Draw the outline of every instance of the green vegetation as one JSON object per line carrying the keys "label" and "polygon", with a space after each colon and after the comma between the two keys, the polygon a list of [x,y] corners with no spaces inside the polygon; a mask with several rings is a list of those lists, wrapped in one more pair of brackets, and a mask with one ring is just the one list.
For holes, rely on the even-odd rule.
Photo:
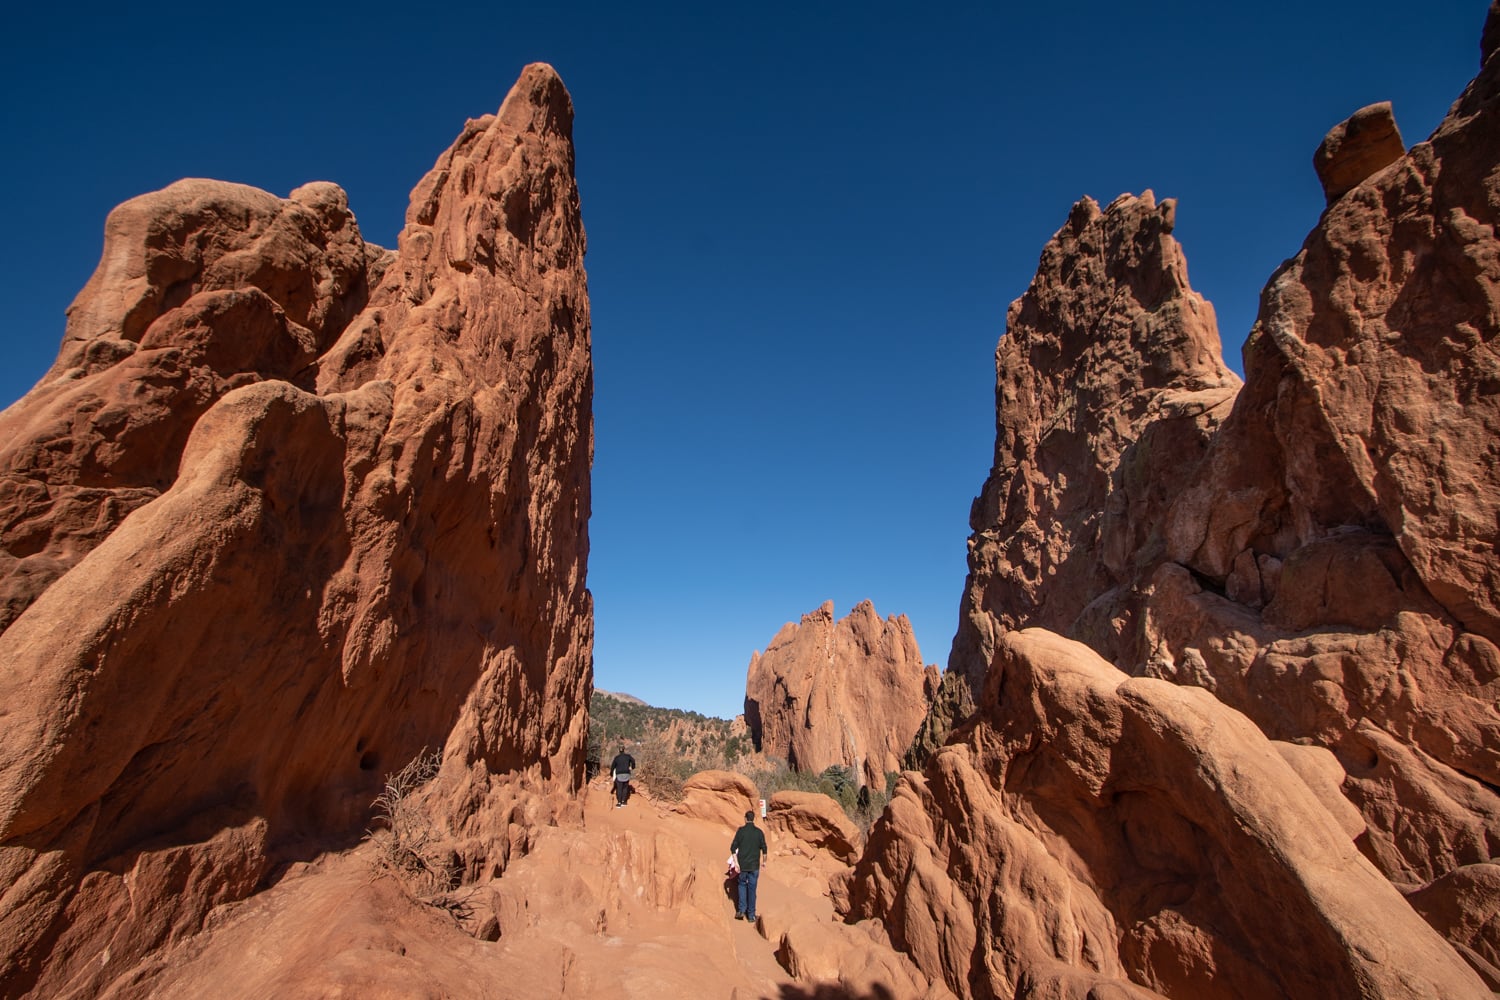
{"label": "green vegetation", "polygon": [[596,691],[591,700],[587,771],[589,777],[606,770],[619,745],[625,744],[637,761],[636,779],[656,797],[671,800],[681,799],[683,782],[698,770],[729,769],[732,762],[745,756],[752,749],[748,735],[729,720],[705,716],[698,712],[660,708]]}
{"label": "green vegetation", "polygon": [[685,779],[702,770],[730,770],[746,775],[758,786],[761,796],[768,799],[778,791],[789,790],[822,793],[835,800],[865,832],[884,809],[899,774],[886,775],[886,792],[876,792],[859,784],[859,776],[848,766],[833,766],[816,775],[793,770],[784,760],[760,756],[742,722],[704,716],[697,712],[659,708],[596,690],[591,701],[587,769],[590,778],[606,770],[622,742],[637,761],[635,780],[655,797],[671,801],[680,800]]}
{"label": "green vegetation", "polygon": [[900,775],[896,771],[886,774],[886,791],[880,792],[859,784],[853,768],[835,764],[817,775],[793,770],[784,762],[776,758],[766,758],[766,768],[748,773],[760,788],[762,796],[768,798],[778,791],[789,790],[821,793],[835,800],[852,820],[866,833],[883,811]]}

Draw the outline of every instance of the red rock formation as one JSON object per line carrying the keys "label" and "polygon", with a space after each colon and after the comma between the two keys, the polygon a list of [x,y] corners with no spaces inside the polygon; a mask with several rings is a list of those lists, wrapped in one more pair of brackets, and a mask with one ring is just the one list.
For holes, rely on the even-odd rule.
{"label": "red rock formation", "polygon": [[977,694],[1000,631],[1038,625],[1063,633],[1086,626],[1106,644],[1121,626],[1107,600],[1102,611],[1090,607],[1129,577],[1134,564],[1160,545],[1149,513],[1171,497],[1228,407],[1240,380],[1223,365],[1213,308],[1188,286],[1185,258],[1173,237],[1175,201],[1156,202],[1150,191],[1138,198],[1123,195],[1103,211],[1087,197],[1074,206],[1067,223],[1044,249],[1036,277],[1024,296],[1011,305],[996,355],[997,434],[994,467],[972,509],[968,580],[950,664]]}
{"label": "red rock formation", "polygon": [[147,953],[197,928],[212,905],[252,893],[277,862],[347,842],[369,824],[373,793],[424,746],[444,748],[444,769],[423,797],[468,875],[497,871],[550,809],[536,797],[580,783],[593,623],[585,578],[592,430],[588,308],[567,92],[549,66],[529,66],[497,115],[474,120],[415,190],[397,254],[365,246],[337,187],[308,184],[286,202],[241,186],[186,181],[113,212],[99,269],[73,307],[59,364],[0,420],[4,592],[9,619],[0,652],[0,979],[6,996],[92,995],[127,976]]}
{"label": "red rock formation", "polygon": [[1396,882],[1408,887],[1491,857],[1500,830],[1500,715],[1494,710],[1500,687],[1500,462],[1500,370],[1495,347],[1500,325],[1500,249],[1491,179],[1500,161],[1500,127],[1489,109],[1500,94],[1500,65],[1491,58],[1432,137],[1335,199],[1298,254],[1273,276],[1246,349],[1247,385],[1203,463],[1166,518],[1168,559],[1151,577],[1151,609],[1140,634],[1140,663],[1153,674],[1208,686],[1275,737],[1310,740],[1333,749],[1349,775],[1344,789],[1369,822],[1365,851]]}
{"label": "red rock formation", "polygon": [[1349,835],[1279,750],[1251,722],[1201,689],[1127,676],[1082,645],[1037,628],[1002,635],[976,718],[935,754],[924,775],[907,774],[858,865],[839,886],[837,904],[851,918],[876,917],[927,976],[939,976],[961,997],[1196,997],[1488,997],[1480,979],[1357,850]]}
{"label": "red rock formation", "polygon": [[[1124,426],[1107,411],[1057,402],[1028,409],[1028,391],[1051,401],[1046,387],[1098,379],[1063,351],[1039,351],[1010,368],[1008,361],[1039,336],[1016,304],[1001,352],[996,471],[977,507],[964,614],[943,702],[960,717],[966,706],[950,693],[982,674],[999,688],[982,719],[956,734],[982,781],[959,768],[963,754],[945,754],[913,786],[923,816],[893,808],[890,830],[873,833],[864,876],[880,887],[856,891],[852,911],[895,925],[928,908],[949,926],[905,936],[928,971],[947,968],[951,986],[972,960],[999,970],[988,978],[999,987],[1048,981],[1058,996],[1081,996],[1099,976],[1123,978],[1178,997],[1214,995],[1197,977],[1209,971],[1250,991],[1303,995],[1292,986],[1313,936],[1295,947],[1250,925],[1242,914],[1139,909],[1161,879],[1142,862],[1144,847],[1078,831],[1113,807],[1094,788],[1068,793],[1066,773],[1086,764],[1037,763],[1025,748],[997,751],[985,733],[1040,726],[1039,732],[1071,732],[1073,712],[1107,718],[1114,710],[1103,695],[1061,702],[1047,678],[1018,690],[1005,671],[1033,670],[1014,655],[991,660],[1010,631],[1036,622],[1082,640],[1126,671],[1202,689],[1282,743],[1283,758],[1359,851],[1447,937],[1451,955],[1432,954],[1407,968],[1435,975],[1459,953],[1493,983],[1495,902],[1487,867],[1500,840],[1500,203],[1491,194],[1500,148],[1500,5],[1491,9],[1482,71],[1429,141],[1404,154],[1391,149],[1398,132],[1375,105],[1331,131],[1317,160],[1331,203],[1303,248],[1273,276],[1246,349],[1246,381],[1227,415],[1173,429],[1157,419]],[[1110,322],[1121,289],[1159,271],[1132,241],[1084,241],[1059,261],[1047,254],[1028,298],[1060,302],[1041,332],[1101,329],[1111,341],[1096,352],[1104,358],[1137,345],[1133,330]],[[983,862],[949,846],[996,822],[1000,832],[984,831],[992,853],[1081,880],[1105,912],[1088,918],[1085,941],[1111,940],[1096,921],[1108,915],[1126,942],[1115,965],[1051,928],[1080,926],[1080,916],[1043,914],[1031,925],[975,931],[991,898],[1013,908],[1035,898],[1042,875],[973,874]],[[1250,882],[1224,889],[1224,906],[1244,906],[1237,893],[1276,900],[1281,920],[1335,927],[1346,919],[1286,882],[1294,873],[1292,849],[1271,849],[1292,867],[1234,856],[1240,848],[1215,834],[1227,864],[1257,869]],[[1180,854],[1169,813],[1211,830],[1224,803],[1176,804],[1142,820],[1121,812],[1113,817]],[[1108,733],[1081,759],[1126,756],[1152,786],[1170,780],[1150,756],[1159,751]],[[1355,978],[1332,993],[1451,996],[1459,987],[1378,984],[1342,959]],[[1095,297],[1070,283],[1081,266],[1118,274],[1113,292]],[[1076,440],[1105,441],[1099,453],[1118,455],[1102,507],[1086,485],[1102,481],[1093,449]],[[946,881],[914,866],[915,850],[900,846],[930,840]],[[1208,732],[1190,754],[1206,761],[1224,752]],[[959,892],[982,910],[956,916],[944,900]],[[1252,988],[1252,965],[1289,978]],[[1333,881],[1365,881],[1342,860]],[[1026,838],[990,817],[992,810],[1025,827]],[[1163,362],[1193,370],[1190,353]],[[1004,938],[990,959],[985,934]]]}
{"label": "red rock formation", "polygon": [[1405,147],[1396,124],[1390,102],[1382,102],[1361,109],[1344,122],[1330,130],[1314,155],[1314,166],[1330,205],[1375,173],[1393,163],[1404,155]]}
{"label": "red rock formation", "polygon": [[310,365],[336,338],[365,302],[389,255],[362,240],[342,190],[328,183],[308,184],[283,200],[246,186],[205,180],[185,180],[122,204],[109,215],[101,264],[70,308],[59,360],[32,391],[0,417],[0,632],[7,628],[35,598],[111,533],[128,513],[161,494],[175,480],[183,448],[197,418],[231,389],[271,378],[310,388]]}
{"label": "red rock formation", "polygon": [[864,846],[864,836],[836,801],[821,793],[784,790],[773,794],[769,802],[766,824],[768,830],[794,838],[816,849],[826,851],[841,861],[853,864]]}
{"label": "red rock formation", "polygon": [[745,718],[759,751],[785,759],[795,770],[816,773],[835,765],[851,767],[862,782],[877,790],[885,788],[885,774],[899,769],[900,757],[921,723],[937,681],[937,668],[925,668],[909,622],[903,614],[882,621],[869,601],[862,602],[835,625],[831,601],[780,630],[764,652],[752,655],[746,683]]}
{"label": "red rock formation", "polygon": [[672,807],[674,811],[693,818],[718,823],[735,830],[744,823],[744,816],[747,811],[758,809],[759,793],[755,783],[743,775],[728,771],[710,770],[699,772],[689,777],[683,784],[683,799]]}

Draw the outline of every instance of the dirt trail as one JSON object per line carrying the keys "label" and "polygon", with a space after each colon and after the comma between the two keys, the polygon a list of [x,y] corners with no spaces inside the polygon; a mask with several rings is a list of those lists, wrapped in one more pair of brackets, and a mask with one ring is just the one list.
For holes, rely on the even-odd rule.
{"label": "dirt trail", "polygon": [[834,921],[827,885],[842,863],[793,839],[767,833],[770,853],[759,884],[759,924],[737,921],[723,874],[734,827],[681,814],[641,794],[616,810],[606,782],[596,782],[584,792],[584,827],[545,829],[530,854],[514,861],[503,876],[473,893],[473,912],[497,916],[500,940],[478,941],[448,913],[411,900],[391,879],[371,877],[369,845],[295,869],[269,890],[218,913],[208,931],[162,956],[163,973],[150,989],[116,988],[111,997],[321,998],[587,998],[630,1000],[679,996],[785,1000],[823,996],[782,969],[775,954],[783,930],[794,923]]}

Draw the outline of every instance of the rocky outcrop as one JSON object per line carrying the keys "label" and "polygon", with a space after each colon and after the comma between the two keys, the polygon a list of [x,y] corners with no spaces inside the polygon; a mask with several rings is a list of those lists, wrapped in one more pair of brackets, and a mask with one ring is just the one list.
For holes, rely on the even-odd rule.
{"label": "rocky outcrop", "polygon": [[198,418],[230,390],[270,379],[310,388],[312,362],[334,342],[367,299],[391,255],[363,241],[342,190],[327,182],[304,185],[285,200],[243,185],[204,180],[184,180],[121,205],[108,218],[100,266],[70,308],[60,357],[36,388],[0,415],[0,626],[3,631],[45,590],[108,536],[130,512],[160,495],[175,481],[184,446]]}
{"label": "rocky outcrop", "polygon": [[558,807],[548,799],[582,782],[586,695],[591,683],[592,614],[585,579],[592,429],[588,307],[568,94],[549,66],[529,66],[497,114],[472,121],[415,191],[396,253],[364,245],[341,191],[329,183],[304,186],[286,200],[239,186],[191,180],[129,203],[111,215],[100,267],[72,308],[59,362],[30,394],[1,416],[0,578],[7,624],[0,646],[0,972],[4,996],[88,996],[129,977],[144,955],[198,928],[211,906],[254,892],[278,863],[348,843],[366,828],[382,780],[426,747],[442,747],[443,769],[421,797],[467,878],[495,872]]}
{"label": "rocky outcrop", "polygon": [[815,849],[825,851],[841,861],[853,864],[865,844],[863,834],[834,799],[821,793],[784,790],[773,794],[769,801],[766,825],[768,830],[793,838]]}
{"label": "rocky outcrop", "polygon": [[1344,122],[1331,129],[1314,155],[1313,163],[1327,200],[1331,204],[1375,173],[1399,159],[1406,151],[1389,102],[1382,102],[1361,109]]}
{"label": "rocky outcrop", "polygon": [[1082,645],[1037,628],[1002,635],[976,718],[935,755],[924,774],[907,774],[858,865],[838,887],[838,906],[851,918],[877,918],[927,976],[941,976],[958,996],[1145,997],[1485,997],[1489,993],[1479,978],[1358,851],[1349,834],[1284,756],[1250,721],[1201,689],[1127,676]]}
{"label": "rocky outcrop", "polygon": [[1130,581],[1133,567],[1161,549],[1157,520],[1232,402],[1240,380],[1223,365],[1213,309],[1188,285],[1185,257],[1172,235],[1177,205],[1170,199],[1158,204],[1149,191],[1140,197],[1122,196],[1103,210],[1087,197],[1074,206],[1067,222],[1043,251],[1038,271],[1026,293],[1011,306],[996,355],[997,434],[993,469],[972,509],[968,576],[949,668],[966,678],[977,694],[1001,631],[1039,625],[1063,634],[1084,631],[1105,657],[1114,659],[1114,634],[1127,627],[1111,592]]}
{"label": "rocky outcrop", "polygon": [[1489,858],[1500,837],[1500,721],[1495,706],[1500,687],[1500,470],[1493,449],[1500,432],[1500,292],[1500,252],[1492,178],[1500,162],[1500,129],[1492,109],[1500,94],[1500,65],[1490,60],[1431,138],[1334,200],[1299,252],[1271,279],[1246,349],[1247,385],[1212,446],[1166,518],[1167,560],[1152,572],[1150,611],[1143,622],[1138,661],[1151,674],[1208,687],[1276,738],[1310,741],[1332,749],[1349,775],[1344,789],[1370,825],[1362,848],[1391,879],[1408,888]]}
{"label": "rocky outcrop", "polygon": [[680,802],[674,804],[673,811],[693,818],[721,824],[729,829],[736,829],[745,822],[744,817],[747,811],[758,810],[759,794],[756,784],[746,776],[733,772],[714,770],[706,770],[694,774],[683,782],[683,796]]}
{"label": "rocky outcrop", "polygon": [[752,654],[746,682],[745,719],[758,750],[785,759],[794,770],[817,773],[833,766],[850,766],[860,782],[878,790],[885,788],[885,774],[898,770],[900,758],[921,723],[938,681],[936,668],[924,666],[910,624],[904,615],[881,620],[870,601],[861,602],[844,619],[834,623],[832,601],[781,629],[764,652]]}
{"label": "rocky outcrop", "polygon": [[[1341,859],[1317,861],[1320,890],[1354,891],[1362,906],[1409,919],[1343,855],[1346,839],[1448,942],[1399,967],[1447,976],[1457,955],[1494,982],[1492,846],[1500,840],[1497,608],[1500,597],[1500,488],[1493,446],[1500,430],[1500,258],[1492,180],[1500,164],[1500,64],[1487,40],[1483,69],[1430,139],[1403,153],[1386,107],[1367,107],[1331,132],[1316,160],[1331,203],[1300,252],[1273,275],[1245,351],[1245,386],[1190,422],[1128,422],[1047,392],[1100,379],[1073,354],[1022,349],[1070,330],[1102,331],[1101,359],[1138,351],[1143,343],[1110,317],[1160,270],[1131,240],[1069,243],[1069,226],[1050,247],[1027,298],[1076,304],[1032,325],[1026,298],[1014,305],[999,354],[997,469],[976,506],[969,589],[940,703],[957,719],[978,710],[874,830],[849,911],[899,926],[923,970],[946,969],[951,986],[983,963],[993,990],[1046,982],[1057,996],[1083,996],[1102,975],[1175,996],[1215,996],[1202,974],[1251,994],[1473,995],[1480,982],[1417,985],[1357,968],[1372,953],[1352,936],[1351,902],[1298,889],[1301,847],[1257,846],[1219,834],[1215,812],[1231,807],[1246,831],[1286,823],[1289,839],[1339,837]],[[1050,652],[1048,672],[1038,673],[1039,651],[1015,631],[1036,624],[1078,639],[1122,671],[1191,687],[1191,704],[1238,711],[1269,739],[1322,811],[1314,834],[1311,806],[1256,794],[1251,805],[1226,781],[1194,805],[1152,799],[1151,816],[1136,819],[1099,792],[1119,780],[1119,794],[1204,779],[1244,727],[1243,719],[1170,740],[1198,776],[1170,780],[1153,747],[1111,730],[1115,698],[1180,698],[1104,671],[1080,650]],[[1275,899],[1284,920],[1324,928],[1291,943],[1257,928],[1240,895]],[[1211,913],[1192,892],[1157,891],[1191,868],[1191,885],[1222,876],[1227,866],[1254,872],[1240,888],[1221,883],[1222,908]],[[1296,978],[1323,961],[1353,977],[1346,988],[1297,986]],[[1054,898],[1081,899],[1076,912],[1033,907],[1044,879],[1055,880]],[[1077,269],[1115,281],[1104,296],[1070,289]],[[1122,198],[1098,220],[1106,233],[1142,211]],[[1096,675],[1087,697],[1062,698],[1069,671]],[[1085,786],[1065,790],[1094,754],[1112,762]],[[1157,356],[1183,376],[1208,371],[1188,354]],[[1103,498],[1086,484],[1104,482],[1094,455],[1116,455]],[[994,701],[964,703],[979,676],[994,686]],[[1041,733],[1040,744],[1005,744],[1006,732]],[[929,750],[947,731],[946,719],[924,726]],[[1225,861],[1186,863],[1213,842]],[[992,846],[971,856],[953,846],[974,839]],[[1038,747],[1065,741],[1064,761]],[[1495,7],[1484,38],[1500,38]],[[984,873],[984,856],[1010,859]]]}
{"label": "rocky outcrop", "polygon": [[816,997],[903,997],[915,1000],[951,1000],[953,995],[940,980],[931,982],[903,955],[890,949],[889,944],[868,925],[854,926],[828,922],[802,921],[790,925],[778,936],[776,954],[778,962],[801,983],[811,984],[805,988]]}

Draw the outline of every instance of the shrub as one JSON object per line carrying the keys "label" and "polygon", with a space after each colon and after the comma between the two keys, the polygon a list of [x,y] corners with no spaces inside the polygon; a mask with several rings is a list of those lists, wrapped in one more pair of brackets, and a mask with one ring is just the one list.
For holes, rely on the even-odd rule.
{"label": "shrub", "polygon": [[424,750],[397,773],[388,776],[383,790],[372,803],[377,821],[382,828],[367,833],[367,837],[377,848],[374,864],[377,874],[393,877],[409,895],[430,903],[457,886],[460,873],[458,863],[449,851],[441,849],[428,819],[417,803],[414,793],[436,775],[441,763],[441,753]]}

